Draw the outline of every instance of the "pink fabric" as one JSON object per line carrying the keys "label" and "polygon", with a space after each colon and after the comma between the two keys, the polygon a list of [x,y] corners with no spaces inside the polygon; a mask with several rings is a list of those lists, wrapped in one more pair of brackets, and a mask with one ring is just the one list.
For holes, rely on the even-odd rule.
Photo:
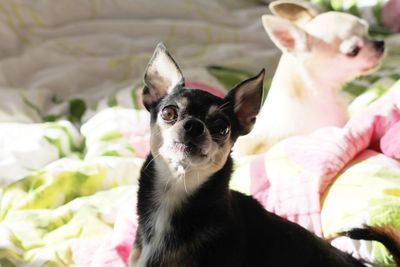
{"label": "pink fabric", "polygon": [[383,153],[388,156],[395,159],[400,160],[400,122],[398,122],[392,126],[382,138],[380,142],[380,147]]}
{"label": "pink fabric", "polygon": [[[130,201],[129,201],[122,205],[117,213],[113,231],[109,234],[94,240],[84,240],[76,239],[71,245],[75,263],[80,266],[97,267],[101,266],[104,267],[127,267],[128,258],[136,235],[137,227],[136,204]],[[132,190],[133,196],[136,196],[136,191]]]}
{"label": "pink fabric", "polygon": [[[392,90],[362,113],[350,120],[344,128],[323,128],[307,136],[289,138],[277,145],[283,148],[288,162],[288,169],[292,163],[301,171],[293,171],[293,175],[287,179],[281,179],[272,177],[268,167],[271,163],[267,160],[259,162],[260,156],[253,161],[251,173],[251,193],[268,210],[297,223],[321,236],[322,234],[320,219],[321,205],[321,200],[330,184],[334,182],[335,178],[352,160],[357,155],[370,147],[380,152],[381,148],[386,155],[393,156],[400,155],[400,125],[400,90],[395,85]],[[266,153],[275,153],[273,149]],[[272,155],[267,154],[263,156],[267,158]]]}
{"label": "pink fabric", "polygon": [[125,264],[127,263],[130,252],[132,248],[136,233],[138,225],[138,221],[136,213],[136,206],[131,205],[127,205],[121,209],[117,217],[117,220],[114,226],[114,233],[112,243],[114,246],[118,255]]}
{"label": "pink fabric", "polygon": [[389,28],[392,32],[400,32],[400,18],[399,20],[400,14],[400,1],[398,0],[389,0],[389,1],[384,7],[382,11],[382,19],[385,26]]}
{"label": "pink fabric", "polygon": [[[134,148],[135,154],[136,157],[144,159],[146,158],[150,150],[150,125],[146,123],[146,125],[140,124],[134,126],[136,127],[131,127],[126,129],[123,133],[125,140]],[[150,116],[148,116],[148,119],[144,119],[143,121],[150,122]]]}
{"label": "pink fabric", "polygon": [[188,88],[199,89],[206,91],[216,96],[223,98],[225,95],[225,91],[222,90],[216,87],[210,86],[204,83],[197,81],[189,80],[185,82],[185,86]]}

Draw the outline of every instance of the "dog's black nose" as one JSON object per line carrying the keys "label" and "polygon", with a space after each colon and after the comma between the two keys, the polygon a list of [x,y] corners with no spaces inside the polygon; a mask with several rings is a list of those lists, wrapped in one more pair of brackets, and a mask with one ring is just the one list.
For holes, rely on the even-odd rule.
{"label": "dog's black nose", "polygon": [[204,132],[204,125],[203,123],[199,121],[194,119],[191,119],[185,122],[183,127],[187,135],[191,137],[196,137],[201,136]]}
{"label": "dog's black nose", "polygon": [[374,41],[374,48],[379,52],[383,52],[385,47],[385,45],[384,41]]}

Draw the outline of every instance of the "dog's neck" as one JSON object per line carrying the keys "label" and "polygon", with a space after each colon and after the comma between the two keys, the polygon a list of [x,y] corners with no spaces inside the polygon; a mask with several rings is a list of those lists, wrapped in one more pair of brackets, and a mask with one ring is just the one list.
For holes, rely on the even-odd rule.
{"label": "dog's neck", "polygon": [[[295,129],[293,134],[301,134],[326,125],[341,126],[347,121],[347,113],[346,106],[338,91],[341,89],[341,84],[331,79],[326,79],[322,76],[316,75],[308,70],[301,61],[290,54],[283,54],[278,66],[265,103],[257,119],[275,126],[278,132],[281,128],[286,131],[291,130],[286,127],[279,127],[280,124],[285,123],[290,120],[301,124]],[[305,124],[301,126],[304,123],[301,118],[309,118],[310,125]],[[278,136],[284,136],[285,133],[278,133]],[[257,133],[257,127],[262,126],[256,124],[255,129]],[[271,116],[271,114],[279,114],[279,116]]]}
{"label": "dog's neck", "polygon": [[338,94],[336,93],[342,89],[342,83],[335,76],[333,72],[318,70],[314,70],[300,59],[293,55],[288,53],[284,53],[281,58],[271,85],[270,91],[274,91],[276,90],[283,91],[295,97],[299,97],[304,96],[304,94],[322,95],[327,94]]}
{"label": "dog's neck", "polygon": [[206,184],[212,183],[215,177],[218,177],[218,188],[221,192],[218,193],[220,194],[228,192],[230,175],[232,171],[232,158],[229,156],[226,163],[220,170],[213,174],[205,176],[201,170],[191,169],[191,166],[183,166],[166,160],[160,156],[156,157],[150,154],[145,162],[141,171],[140,186],[146,194],[152,194],[152,199],[158,202],[162,202],[166,201],[177,209],[186,202],[187,198],[197,195]]}
{"label": "dog's neck", "polygon": [[[210,176],[205,178],[200,177],[199,182],[194,170],[182,173],[179,166],[171,166],[165,160],[160,157],[155,158],[150,154],[143,166],[139,182],[138,203],[139,228],[142,229],[140,234],[143,241],[142,248],[144,253],[152,254],[157,253],[166,257],[171,256],[167,253],[174,253],[168,250],[171,244],[163,244],[170,234],[174,236],[173,240],[183,240],[188,236],[195,236],[195,233],[204,230],[200,228],[210,225],[215,225],[215,218],[212,219],[205,215],[216,210],[221,211],[226,210],[226,205],[228,205],[229,194],[229,181],[232,168],[232,159],[229,157],[223,168]],[[173,244],[175,251],[179,251],[179,247],[186,244]],[[188,231],[192,231],[193,235],[189,234]],[[157,258],[162,259],[159,255]],[[196,228],[192,225],[196,224]],[[175,171],[177,167],[178,172]]]}

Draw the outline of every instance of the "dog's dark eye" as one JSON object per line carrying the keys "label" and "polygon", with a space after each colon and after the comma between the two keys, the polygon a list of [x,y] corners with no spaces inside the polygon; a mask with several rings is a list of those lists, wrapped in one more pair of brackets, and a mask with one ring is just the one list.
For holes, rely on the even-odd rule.
{"label": "dog's dark eye", "polygon": [[225,136],[229,134],[230,130],[230,128],[228,127],[225,128],[220,130],[219,133],[221,136]]}
{"label": "dog's dark eye", "polygon": [[167,122],[172,122],[176,121],[176,120],[178,116],[178,112],[177,107],[173,106],[167,106],[162,109],[161,114],[162,119]]}
{"label": "dog's dark eye", "polygon": [[357,46],[353,47],[348,53],[346,53],[347,56],[352,57],[356,57],[359,53],[361,49],[359,46]]}
{"label": "dog's dark eye", "polygon": [[228,121],[224,119],[218,119],[213,122],[211,127],[210,128],[211,133],[215,135],[216,134],[220,136],[227,136],[230,132],[230,125]]}

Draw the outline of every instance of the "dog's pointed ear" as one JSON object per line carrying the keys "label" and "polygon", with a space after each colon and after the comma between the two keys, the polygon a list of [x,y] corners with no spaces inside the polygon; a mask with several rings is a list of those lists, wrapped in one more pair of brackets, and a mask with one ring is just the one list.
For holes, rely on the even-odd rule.
{"label": "dog's pointed ear", "polygon": [[277,0],[279,1],[274,1],[269,4],[269,8],[274,15],[294,22],[298,25],[302,25],[306,23],[315,17],[319,13],[318,10],[313,7],[310,3],[302,1],[284,0]]}
{"label": "dog's pointed ear", "polygon": [[284,52],[297,52],[306,51],[309,49],[308,44],[309,35],[304,30],[300,28],[292,22],[281,18],[269,15],[263,15],[262,18],[262,22],[265,29],[267,33],[270,37],[273,42]]}
{"label": "dog's pointed ear", "polygon": [[231,90],[229,92],[225,98],[226,102],[233,102],[234,111],[237,117],[239,124],[240,130],[240,134],[244,135],[249,133],[253,127],[256,119],[256,117],[260,110],[261,106],[263,91],[263,85],[265,73],[263,68],[260,73],[256,76],[242,82],[236,86]]}
{"label": "dog's pointed ear", "polygon": [[159,43],[156,48],[154,54],[149,62],[145,72],[144,79],[145,86],[143,90],[143,103],[147,110],[149,110],[153,104],[157,102],[164,96],[171,92],[175,87],[180,86],[184,86],[184,79],[182,74],[178,66],[167,50],[163,43]]}

